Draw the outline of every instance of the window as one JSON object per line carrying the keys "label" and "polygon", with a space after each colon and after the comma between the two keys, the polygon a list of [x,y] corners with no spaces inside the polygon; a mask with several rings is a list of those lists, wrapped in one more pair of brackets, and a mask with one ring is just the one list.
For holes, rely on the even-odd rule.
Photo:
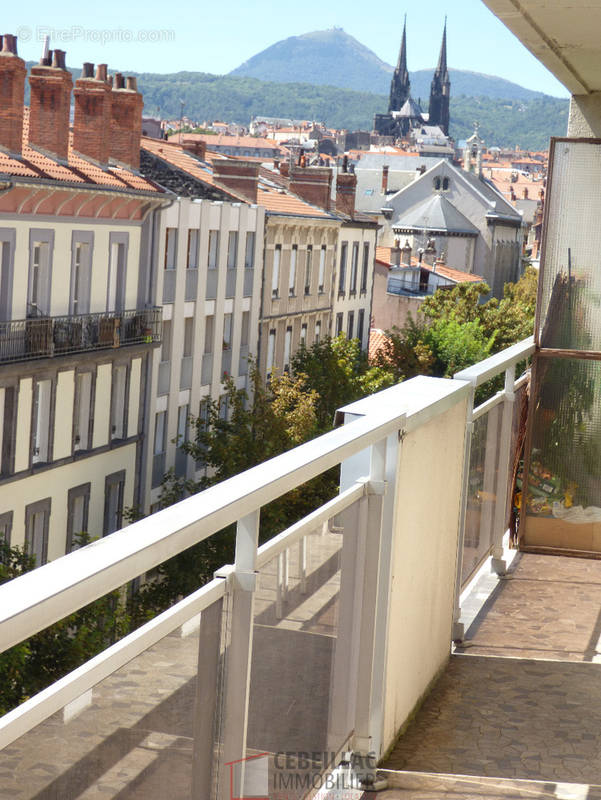
{"label": "window", "polygon": [[241,347],[247,347],[249,344],[250,315],[249,310],[242,313],[241,326],[241,342],[240,340]]}
{"label": "window", "polygon": [[304,291],[305,295],[309,295],[311,291],[312,267],[312,262],[313,250],[312,245],[308,245],[306,253],[305,272],[305,284]]}
{"label": "window", "polygon": [[301,345],[301,346],[306,347],[307,335],[307,324],[303,323],[301,327],[300,341]]}
{"label": "window", "polygon": [[450,180],[448,177],[444,177],[442,181],[442,187],[443,191],[448,191],[450,186]]}
{"label": "window", "polygon": [[33,395],[32,426],[33,437],[32,442],[32,463],[45,463],[49,461],[50,439],[50,424],[52,389],[52,382],[49,380],[40,380],[35,383]]}
{"label": "window", "polygon": [[17,406],[17,394],[15,386],[8,386],[0,390],[0,475],[5,476],[11,474],[14,468],[14,459],[16,432]]}
{"label": "window", "polygon": [[12,300],[13,292],[14,260],[16,233],[14,229],[0,229],[0,321],[9,321],[12,317]]}
{"label": "window", "polygon": [[198,257],[199,235],[199,229],[190,228],[188,233],[187,261],[186,265],[188,269],[198,269]]}
{"label": "window", "polygon": [[161,361],[163,362],[170,361],[171,350],[172,328],[171,320],[163,320],[162,332]]}
{"label": "window", "polygon": [[356,295],[357,277],[358,269],[359,247],[359,243],[354,241],[352,248],[351,265],[350,284],[350,288],[349,290],[351,295]]}
{"label": "window", "polygon": [[114,367],[113,372],[111,407],[111,440],[119,440],[125,438],[126,432],[126,397],[127,367],[124,365]]}
{"label": "window", "polygon": [[246,236],[245,251],[245,269],[253,269],[254,267],[255,236],[255,232],[247,232]]}
{"label": "window", "polygon": [[230,313],[224,315],[223,335],[223,339],[222,350],[230,350],[232,346],[232,316],[234,316]]}
{"label": "window", "polygon": [[205,354],[209,354],[213,352],[214,340],[214,316],[210,315],[205,318],[205,329],[204,352]]}
{"label": "window", "polygon": [[208,269],[216,269],[218,265],[219,249],[219,230],[211,230],[209,233],[208,260]]}
{"label": "window", "polygon": [[65,553],[71,552],[79,546],[78,541],[78,535],[84,533],[88,533],[88,521],[91,483],[86,483],[68,490],[67,509],[67,536]]}
{"label": "window", "polygon": [[[200,401],[197,429],[197,435],[203,432],[208,428],[209,412],[209,399],[204,399]],[[203,469],[206,465],[206,461],[204,455],[204,446],[197,440],[197,445],[200,452],[200,458],[196,460],[196,469]]]}
{"label": "window", "polygon": [[193,347],[194,325],[194,317],[189,317],[184,319],[183,353],[183,357],[188,357],[192,355]]}
{"label": "window", "polygon": [[339,294],[345,294],[346,274],[346,267],[347,257],[348,243],[344,241],[341,245],[340,256],[340,260],[339,283],[338,290]]}
{"label": "window", "polygon": [[166,434],[167,411],[161,411],[156,413],[155,418],[155,431],[153,449],[153,454],[156,456],[165,452]]}
{"label": "window", "polygon": [[281,245],[276,245],[274,252],[272,276],[272,298],[277,298],[279,295],[279,277],[281,257]]}
{"label": "window", "polygon": [[228,237],[228,245],[227,268],[230,269],[235,269],[236,267],[238,244],[238,231],[230,231]]}
{"label": "window", "polygon": [[48,535],[51,506],[51,498],[47,498],[26,506],[25,511],[25,550],[29,555],[34,557],[36,567],[42,566],[47,560]]}
{"label": "window", "polygon": [[122,528],[123,516],[124,489],[125,479],[125,469],[105,477],[105,484],[104,524],[103,535],[108,535]]}
{"label": "window", "polygon": [[168,227],[166,230],[165,242],[164,265],[165,269],[176,269],[177,247],[177,229]]}
{"label": "window", "polygon": [[90,446],[91,422],[92,380],[92,373],[80,373],[76,374],[75,387],[74,426],[74,436],[73,447],[74,451],[83,450],[88,450]]}
{"label": "window", "polygon": [[288,326],[286,329],[284,348],[284,369],[286,372],[289,371],[292,334],[292,327]]}
{"label": "window", "polygon": [[325,269],[326,257],[326,245],[322,245],[320,253],[319,271],[318,282],[318,289],[319,293],[323,293],[324,291]]}
{"label": "window", "polygon": [[70,297],[70,313],[74,315],[90,313],[91,265],[93,234],[81,232],[74,232],[72,240],[72,263]]}
{"label": "window", "polygon": [[367,289],[368,276],[369,264],[369,255],[370,247],[369,243],[364,243],[363,254],[363,261],[362,268],[360,289],[361,293],[366,293]]}
{"label": "window", "polygon": [[13,521],[13,511],[1,513],[0,516],[0,543],[4,543],[10,545]]}
{"label": "window", "polygon": [[315,327],[315,344],[319,344],[320,340],[321,330],[321,322],[317,320]]}
{"label": "window", "polygon": [[336,314],[335,336],[337,336],[341,334],[343,327],[343,314],[344,313],[340,312]]}
{"label": "window", "polygon": [[177,440],[178,446],[189,441],[189,423],[188,425],[189,417],[189,404],[178,406]]}
{"label": "window", "polygon": [[298,252],[298,245],[293,245],[291,251],[290,261],[289,278],[289,296],[295,296],[296,270]]}
{"label": "window", "polygon": [[228,417],[228,394],[222,394],[219,399],[219,411],[218,411],[220,419],[225,421]]}
{"label": "window", "polygon": [[441,189],[441,178],[436,176],[433,180],[433,185],[435,190],[438,191]]}
{"label": "window", "polygon": [[354,312],[350,311],[348,315],[347,324],[347,337],[349,340],[353,338],[354,328]]}
{"label": "window", "polygon": [[363,345],[363,333],[365,313],[365,309],[360,309],[358,312],[357,337],[358,338],[361,349]]}
{"label": "window", "polygon": [[31,244],[30,259],[30,269],[28,291],[28,296],[29,312],[34,315],[41,314],[47,315],[50,310],[49,306],[50,294],[49,278],[50,266],[49,261],[50,257],[49,242],[45,241],[33,241]]}
{"label": "window", "polygon": [[107,311],[111,312],[124,310],[125,306],[126,265],[128,234],[115,233],[110,235],[109,254],[110,252],[109,273],[107,288]]}
{"label": "window", "polygon": [[273,369],[274,363],[275,352],[276,336],[276,329],[271,329],[269,333],[268,346],[267,356],[266,369],[268,373]]}

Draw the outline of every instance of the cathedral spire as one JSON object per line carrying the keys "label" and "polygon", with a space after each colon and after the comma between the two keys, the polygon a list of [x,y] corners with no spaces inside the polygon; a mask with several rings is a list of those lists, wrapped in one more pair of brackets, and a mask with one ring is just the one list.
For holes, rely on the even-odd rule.
{"label": "cathedral spire", "polygon": [[399,111],[410,96],[410,81],[407,66],[406,37],[406,14],[405,16],[401,44],[397,64],[391,81],[389,105],[389,112],[394,111]]}
{"label": "cathedral spire", "polygon": [[450,111],[450,80],[447,65],[447,21],[445,16],[444,29],[438,63],[432,79],[429,108],[429,124],[439,126],[448,137],[449,133]]}
{"label": "cathedral spire", "polygon": [[445,21],[444,25],[442,42],[439,57],[438,64],[435,73],[439,75],[444,79],[445,74],[448,72],[447,67],[447,20],[445,15]]}

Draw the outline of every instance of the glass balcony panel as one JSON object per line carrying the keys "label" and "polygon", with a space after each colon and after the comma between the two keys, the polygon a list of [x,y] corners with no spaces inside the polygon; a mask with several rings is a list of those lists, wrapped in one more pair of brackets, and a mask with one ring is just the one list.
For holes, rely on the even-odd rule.
{"label": "glass balcony panel", "polygon": [[214,269],[210,269],[207,273],[206,294],[206,300],[216,299],[217,295],[218,275],[218,270]]}
{"label": "glass balcony panel", "polygon": [[209,385],[212,381],[213,359],[213,353],[205,353],[202,358],[201,375],[201,385]]}
{"label": "glass balcony panel", "polygon": [[226,273],[226,298],[234,298],[236,290],[236,285],[237,269],[228,269]]}
{"label": "glass balcony panel", "polygon": [[193,361],[193,356],[187,356],[182,358],[181,362],[180,383],[180,390],[190,389],[192,385]]}
{"label": "glass balcony panel", "polygon": [[243,294],[244,297],[248,297],[252,296],[253,289],[254,275],[254,269],[250,269],[246,268],[244,271]]}
{"label": "glass balcony panel", "polygon": [[240,346],[240,353],[238,375],[243,376],[248,374],[248,361],[249,349],[248,345]]}
{"label": "glass balcony panel", "polygon": [[195,301],[197,297],[198,281],[198,269],[190,269],[192,268],[186,270],[185,293],[185,301]]}
{"label": "glass balcony panel", "polygon": [[164,453],[158,453],[153,455],[152,471],[152,488],[156,488],[160,486],[164,475],[166,471],[166,454]]}
{"label": "glass balcony panel", "polygon": [[159,363],[157,395],[164,395],[169,393],[170,385],[171,361],[164,361]]}
{"label": "glass balcony panel", "polygon": [[210,796],[209,788],[218,763],[218,751],[213,740],[215,717],[220,695],[220,663],[222,656],[223,601],[219,599],[194,618],[141,653],[70,705],[58,712],[0,751],[0,797],[38,798],[110,797],[185,800],[193,797]]}
{"label": "glass balcony panel", "polygon": [[601,551],[601,418],[601,362],[574,358],[538,358],[536,364],[533,386],[531,448],[523,534],[525,544],[597,552]]}
{"label": "glass balcony panel", "polygon": [[497,498],[498,464],[503,408],[503,404],[498,404],[483,416],[475,420],[472,435],[468,483],[462,573],[462,586],[466,583],[490,553],[493,543]]}
{"label": "glass balcony panel", "polygon": [[[345,519],[356,518],[358,513],[355,504],[328,526],[308,535],[260,568],[254,608],[254,623],[247,746],[247,756],[268,752],[269,784],[272,789],[290,790],[290,770],[300,777],[291,776],[297,792],[305,779],[302,775],[318,773],[324,766],[314,754],[339,751],[349,736],[354,705],[352,643],[353,630],[352,613],[355,584],[355,559],[347,556],[356,543],[355,529],[350,526],[348,535],[342,525]],[[277,753],[310,754],[305,767],[291,765]]]}
{"label": "glass balcony panel", "polygon": [[163,271],[163,303],[169,304],[173,303],[175,299],[176,283],[177,271],[174,269],[167,269]]}
{"label": "glass balcony panel", "polygon": [[228,375],[231,373],[232,357],[232,353],[231,349],[222,351],[221,369],[221,373],[222,377],[226,372]]}

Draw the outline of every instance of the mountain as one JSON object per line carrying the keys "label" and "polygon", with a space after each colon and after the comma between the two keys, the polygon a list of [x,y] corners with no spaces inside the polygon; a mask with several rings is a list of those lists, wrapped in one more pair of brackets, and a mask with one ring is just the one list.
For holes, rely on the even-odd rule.
{"label": "mountain", "polygon": [[[359,91],[367,91],[377,94],[388,95],[393,67],[383,61],[372,51],[339,27],[291,37],[278,42],[257,54],[228,74],[235,76],[242,76],[283,83],[310,83],[316,85],[329,85]],[[501,78],[474,72],[450,69],[451,89],[452,96],[480,96],[503,99],[528,100],[543,97],[542,93],[533,91]],[[412,97],[428,102],[433,69],[410,72]],[[433,63],[439,53],[433,52],[432,57]]]}

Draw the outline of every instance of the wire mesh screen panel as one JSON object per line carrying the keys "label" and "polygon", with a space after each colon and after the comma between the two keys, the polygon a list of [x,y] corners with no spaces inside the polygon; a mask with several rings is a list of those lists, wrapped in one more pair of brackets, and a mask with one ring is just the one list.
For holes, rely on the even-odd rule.
{"label": "wire mesh screen panel", "polygon": [[[356,537],[343,522],[357,515],[356,504],[342,514],[273,559],[260,569],[258,586],[255,598],[253,648],[250,691],[247,754],[268,753],[270,757],[264,762],[268,771],[271,796],[302,798],[322,772],[332,766],[336,753],[348,739],[349,714],[353,706],[351,672],[352,668],[351,645],[352,626],[345,617],[352,614],[355,581],[353,548]],[[341,593],[350,600],[341,603]]]}
{"label": "wire mesh screen panel", "polygon": [[599,254],[601,250],[601,195],[598,190],[601,180],[601,143],[581,141],[554,140],[551,153],[552,176],[547,201],[547,223],[545,235],[544,263],[541,270],[541,295],[539,337],[541,347],[601,351],[600,297],[601,293],[601,269],[599,265]]}
{"label": "wire mesh screen panel", "polygon": [[0,751],[0,797],[7,798],[61,800],[78,797],[109,797],[124,800],[188,800],[192,797],[207,796],[218,754],[214,739],[216,706],[220,695],[222,648],[221,638],[223,605],[220,599],[207,608],[202,614],[135,657],[84,695]]}
{"label": "wire mesh screen panel", "polygon": [[497,499],[498,464],[503,405],[494,406],[488,413],[474,420],[471,444],[462,569],[462,586],[466,583],[488,555],[493,544],[494,527]]}
{"label": "wire mesh screen panel", "polygon": [[531,443],[525,499],[525,517],[522,532],[524,544],[575,550],[601,552],[601,406],[601,362],[575,358],[537,357],[534,375],[534,399],[531,423]]}

